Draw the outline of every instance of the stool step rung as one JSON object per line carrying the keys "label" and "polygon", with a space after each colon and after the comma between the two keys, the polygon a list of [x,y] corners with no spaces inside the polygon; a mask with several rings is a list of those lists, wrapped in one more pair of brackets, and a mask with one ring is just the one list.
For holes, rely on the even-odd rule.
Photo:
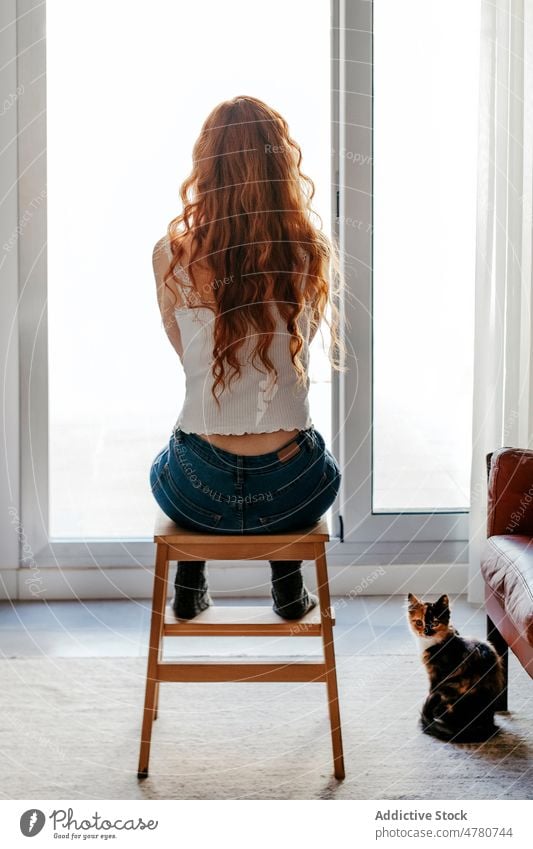
{"label": "stool step rung", "polygon": [[158,663],[156,670],[156,680],[166,682],[249,682],[253,683],[266,682],[318,682],[326,680],[326,664],[312,661],[296,662],[260,662],[244,663],[240,660],[233,663],[225,661],[221,662],[211,661],[207,663],[189,662],[182,662],[178,663],[168,662]]}
{"label": "stool step rung", "polygon": [[[191,620],[177,620],[170,605],[166,606],[163,636],[320,636],[322,632],[320,609],[316,607],[303,617],[296,620],[283,620],[268,606],[211,606]],[[330,607],[329,616],[335,625],[334,609]]]}

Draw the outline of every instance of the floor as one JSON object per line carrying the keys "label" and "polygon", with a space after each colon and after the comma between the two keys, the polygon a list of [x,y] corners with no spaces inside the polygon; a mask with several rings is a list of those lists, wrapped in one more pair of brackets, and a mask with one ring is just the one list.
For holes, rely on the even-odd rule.
{"label": "floor", "polygon": [[[142,600],[109,601],[5,602],[0,603],[0,657],[138,657],[146,654],[150,616],[150,602]],[[337,656],[369,655],[412,654],[417,651],[416,642],[407,627],[404,596],[361,596],[354,598],[334,598],[336,614],[335,640]],[[167,640],[166,656],[171,657],[175,654],[250,654],[265,655],[294,653],[294,639],[290,637],[268,638],[184,638]],[[485,616],[482,609],[468,603],[464,597],[451,597],[452,622],[459,631],[480,637],[485,637]],[[298,654],[320,652],[319,639],[298,640]],[[235,600],[214,603],[235,605],[250,602]],[[269,604],[267,599],[259,603]]]}
{"label": "floor", "polygon": [[[332,778],[330,734],[324,687],[310,684],[262,683],[260,688],[249,684],[162,684],[160,710],[152,742],[150,776],[142,782],[137,779],[137,760],[144,691],[150,610],[148,601],[34,602],[0,605],[0,657],[2,664],[0,751],[6,768],[0,780],[0,799],[38,799],[453,799],[530,798],[533,767],[531,680],[513,657],[510,666],[511,713],[497,715],[501,733],[484,745],[449,746],[420,733],[418,714],[427,690],[427,680],[418,655],[418,648],[407,627],[404,597],[336,598],[336,649],[347,780],[338,783]],[[183,638],[166,640],[165,654],[274,656],[321,652],[318,639],[281,638]],[[484,637],[485,613],[462,598],[452,598],[453,621],[462,633]]]}

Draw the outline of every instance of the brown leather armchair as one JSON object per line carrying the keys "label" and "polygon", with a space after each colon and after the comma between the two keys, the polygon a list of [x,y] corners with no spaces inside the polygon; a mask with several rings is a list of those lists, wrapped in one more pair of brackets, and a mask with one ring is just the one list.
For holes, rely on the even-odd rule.
{"label": "brown leather armchair", "polygon": [[507,710],[507,675],[508,647],[512,650],[531,677],[533,677],[533,450],[504,447],[487,454],[488,499],[487,539],[481,560],[481,570],[485,583],[485,595],[487,618],[487,636],[503,659],[505,671],[505,687],[496,709]]}

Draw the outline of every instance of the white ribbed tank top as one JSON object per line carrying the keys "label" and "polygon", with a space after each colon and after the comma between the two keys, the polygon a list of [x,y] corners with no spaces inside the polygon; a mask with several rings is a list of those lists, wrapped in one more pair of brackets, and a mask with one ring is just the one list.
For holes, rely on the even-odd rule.
{"label": "white ribbed tank top", "polygon": [[[291,360],[289,346],[290,334],[275,305],[272,312],[277,324],[268,354],[278,374],[268,373],[257,356],[254,367],[250,361],[256,336],[250,335],[237,353],[241,368],[241,376],[234,378],[228,387],[228,367],[225,374],[226,386],[223,392],[217,387],[219,408],[212,395],[213,338],[215,313],[207,307],[177,307],[174,312],[181,338],[183,350],[182,361],[186,380],[185,399],[176,423],[185,432],[205,434],[234,434],[273,432],[279,430],[306,429],[312,425],[308,400],[309,382],[308,370],[311,307],[307,305],[299,319],[299,326],[304,342],[299,356],[306,374],[305,385],[297,385],[297,376]],[[185,281],[189,281],[187,271],[179,264],[174,271]]]}

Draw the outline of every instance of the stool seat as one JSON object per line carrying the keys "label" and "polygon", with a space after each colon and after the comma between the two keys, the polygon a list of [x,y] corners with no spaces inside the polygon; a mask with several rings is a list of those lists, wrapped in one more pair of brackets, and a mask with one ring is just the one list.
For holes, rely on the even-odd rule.
{"label": "stool seat", "polygon": [[234,544],[245,541],[252,542],[262,542],[266,540],[271,542],[286,541],[288,536],[292,540],[305,538],[306,542],[329,541],[329,531],[326,519],[323,517],[315,524],[299,531],[294,531],[271,534],[223,534],[215,532],[201,532],[181,527],[176,524],[159,509],[156,515],[154,534],[154,542],[162,541],[167,542],[184,542],[191,541],[212,543],[215,536],[217,544]]}
{"label": "stool seat", "polygon": [[161,540],[168,542],[186,541],[193,538],[197,541],[203,541],[212,542],[215,535],[218,543],[231,544],[245,539],[249,541],[266,540],[275,541],[280,539],[285,540],[289,534],[292,540],[305,537],[307,542],[329,541],[329,531],[326,519],[322,517],[314,526],[297,531],[284,532],[275,534],[248,534],[244,535],[230,534],[222,534],[214,532],[200,532],[181,527],[175,523],[159,508],[156,515],[154,533],[154,542]]}
{"label": "stool seat", "polygon": [[[333,636],[334,614],[330,601],[325,545],[330,538],[326,518],[307,528],[272,534],[226,534],[214,532],[199,532],[178,526],[159,509],[156,516],[154,532],[156,554],[148,662],[138,773],[140,779],[147,778],[153,721],[157,718],[160,682],[323,682],[327,690],[335,777],[341,780],[345,777]],[[297,620],[284,620],[267,606],[211,606],[191,620],[178,620],[167,603],[169,560],[204,561],[213,560],[315,560],[319,605]],[[279,636],[322,637],[323,659],[300,660],[288,659],[275,662],[263,660],[227,660],[220,658],[200,662],[196,660],[162,661],[164,637],[209,636],[222,637]]]}

